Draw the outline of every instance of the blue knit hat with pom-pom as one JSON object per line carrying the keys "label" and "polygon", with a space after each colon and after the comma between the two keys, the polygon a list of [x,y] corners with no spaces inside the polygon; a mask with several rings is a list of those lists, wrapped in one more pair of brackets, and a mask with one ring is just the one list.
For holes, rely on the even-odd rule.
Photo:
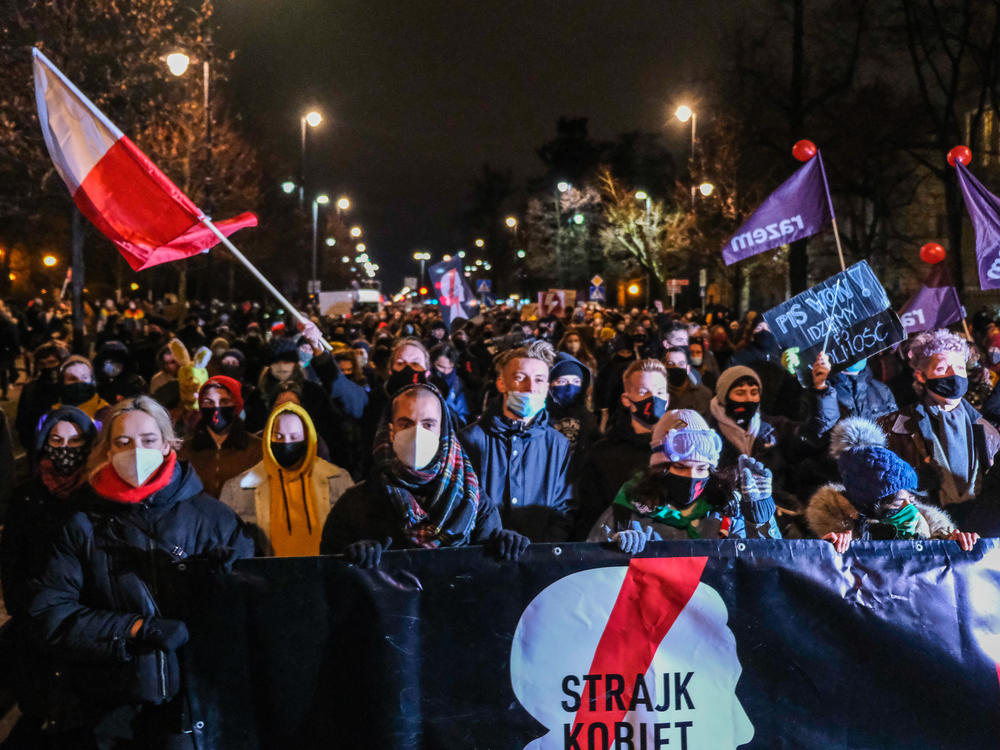
{"label": "blue knit hat with pom-pom", "polygon": [[895,494],[900,490],[915,490],[918,485],[918,478],[913,468],[896,454],[886,447],[886,436],[874,422],[858,417],[841,420],[831,433],[831,454],[836,458],[847,498],[862,515],[871,515],[880,501]]}

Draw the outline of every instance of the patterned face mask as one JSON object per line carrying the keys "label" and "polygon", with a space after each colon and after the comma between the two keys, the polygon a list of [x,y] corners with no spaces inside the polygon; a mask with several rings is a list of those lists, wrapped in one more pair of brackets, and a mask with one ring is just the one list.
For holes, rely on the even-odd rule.
{"label": "patterned face mask", "polygon": [[52,446],[47,443],[42,448],[42,454],[50,460],[56,473],[63,476],[68,476],[74,473],[84,464],[87,454],[86,446],[78,446],[74,447],[66,446]]}

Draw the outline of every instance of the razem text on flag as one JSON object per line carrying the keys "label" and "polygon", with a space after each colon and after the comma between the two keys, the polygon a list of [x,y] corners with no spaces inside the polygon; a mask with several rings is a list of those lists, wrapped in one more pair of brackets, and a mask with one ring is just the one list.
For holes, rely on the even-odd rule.
{"label": "razem text on flag", "polygon": [[815,234],[832,221],[831,207],[820,154],[817,153],[767,198],[748,220],[744,223],[723,248],[723,259],[727,266],[760,253]]}
{"label": "razem text on flag", "polygon": [[965,313],[957,292],[951,282],[945,264],[939,264],[933,267],[924,284],[905,304],[898,313],[907,336],[918,332],[943,328],[962,319]]}
{"label": "razem text on flag", "polygon": [[[38,49],[33,49],[34,79],[39,119],[47,148],[57,171],[67,186],[79,210],[115,245],[132,268],[138,270],[198,254],[216,245],[221,240],[203,221],[204,213],[151,162],[149,158],[126,136]],[[251,213],[244,213],[232,219],[213,224],[226,237],[242,228],[257,225],[257,217]]]}

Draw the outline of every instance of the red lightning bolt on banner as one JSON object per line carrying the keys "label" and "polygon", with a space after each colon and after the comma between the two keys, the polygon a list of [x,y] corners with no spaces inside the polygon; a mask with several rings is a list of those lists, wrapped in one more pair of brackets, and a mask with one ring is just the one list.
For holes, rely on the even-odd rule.
{"label": "red lightning bolt on banner", "polygon": [[[627,573],[594,655],[589,674],[615,674],[627,676],[622,701],[626,707],[631,703],[634,674],[645,674],[659,645],[691,598],[699,582],[707,561],[706,557],[681,558],[637,558],[630,561]],[[584,688],[575,722],[587,725],[600,722],[610,727],[622,719],[626,711],[616,707],[610,711],[605,710],[604,695],[592,695],[589,685]],[[595,711],[589,709],[591,699],[596,699]]]}

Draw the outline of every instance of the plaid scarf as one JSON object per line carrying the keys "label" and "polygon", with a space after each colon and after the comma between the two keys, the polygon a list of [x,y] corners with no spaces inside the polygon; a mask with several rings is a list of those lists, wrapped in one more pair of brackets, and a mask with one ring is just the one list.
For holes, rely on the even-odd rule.
{"label": "plaid scarf", "polygon": [[433,392],[440,402],[442,415],[440,440],[438,453],[429,465],[418,471],[401,462],[395,454],[389,434],[389,420],[384,418],[376,436],[374,453],[379,484],[385,489],[392,504],[399,512],[404,534],[410,546],[430,548],[467,545],[475,524],[479,501],[479,483],[470,461],[456,436],[449,410],[437,389],[429,385],[410,385],[399,392],[419,387]]}

